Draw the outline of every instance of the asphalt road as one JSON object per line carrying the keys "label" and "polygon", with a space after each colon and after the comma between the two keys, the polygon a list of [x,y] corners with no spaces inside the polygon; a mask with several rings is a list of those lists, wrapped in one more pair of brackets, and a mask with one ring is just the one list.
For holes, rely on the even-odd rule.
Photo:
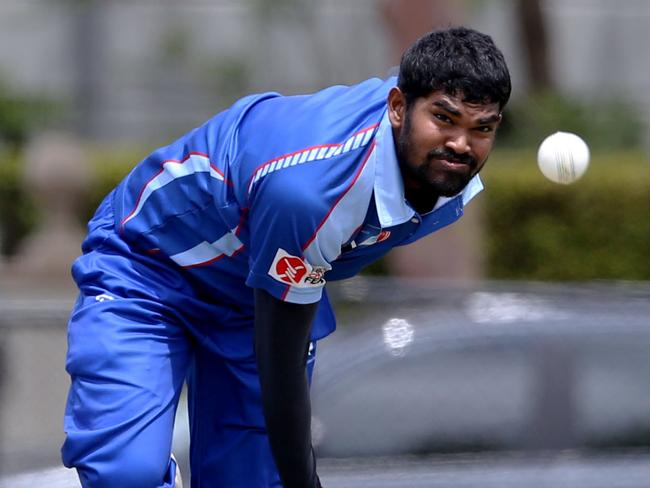
{"label": "asphalt road", "polygon": [[[373,458],[361,460],[345,460],[325,459],[320,461],[319,469],[323,485],[327,488],[540,488],[650,488],[650,451],[633,451],[593,455],[584,454],[576,451],[563,451],[554,453],[534,454],[509,453],[466,455],[452,455],[424,458]],[[32,488],[36,486],[46,486],[50,488],[78,488],[79,484],[73,471],[60,468],[43,470],[0,478],[0,488]]]}
{"label": "asphalt road", "polygon": [[619,454],[606,456],[584,456],[572,451],[542,455],[491,455],[435,457],[425,460],[383,459],[361,462],[339,462],[325,461],[320,464],[324,486],[335,488],[540,488],[650,488],[650,453]]}

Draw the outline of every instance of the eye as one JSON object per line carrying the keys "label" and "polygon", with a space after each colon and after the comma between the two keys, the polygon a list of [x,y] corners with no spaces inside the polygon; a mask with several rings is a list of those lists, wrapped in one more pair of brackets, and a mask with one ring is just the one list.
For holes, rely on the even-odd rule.
{"label": "eye", "polygon": [[440,113],[434,113],[434,117],[443,122],[451,124],[452,122],[452,121],[447,115]]}
{"label": "eye", "polygon": [[475,129],[477,132],[484,133],[489,133],[494,131],[494,128],[490,126],[480,126]]}

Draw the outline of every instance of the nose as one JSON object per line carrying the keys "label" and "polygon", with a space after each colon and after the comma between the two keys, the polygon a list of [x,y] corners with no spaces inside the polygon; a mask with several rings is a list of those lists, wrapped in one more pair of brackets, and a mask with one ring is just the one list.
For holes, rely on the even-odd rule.
{"label": "nose", "polygon": [[453,150],[456,154],[465,154],[469,153],[471,149],[470,144],[470,139],[466,131],[462,129],[459,129],[450,134],[445,144],[448,148]]}

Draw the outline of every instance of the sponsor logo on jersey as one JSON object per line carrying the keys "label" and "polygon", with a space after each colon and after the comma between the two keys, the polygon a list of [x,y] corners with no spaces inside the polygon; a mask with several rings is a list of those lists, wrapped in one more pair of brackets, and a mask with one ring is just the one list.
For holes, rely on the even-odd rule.
{"label": "sponsor logo on jersey", "polygon": [[384,241],[388,239],[391,235],[391,231],[387,230],[382,230],[379,234],[371,236],[360,242],[352,247],[361,246],[368,246],[376,244]]}
{"label": "sponsor logo on jersey", "polygon": [[312,269],[308,276],[304,279],[305,284],[317,286],[321,285],[325,283],[324,276],[326,269],[322,267],[312,267]]}
{"label": "sponsor logo on jersey", "polygon": [[277,252],[272,264],[269,270],[268,274],[278,281],[297,287],[317,287],[325,285],[324,273],[327,270],[323,267],[312,266],[303,259],[299,257],[291,255],[284,250],[280,248]]}
{"label": "sponsor logo on jersey", "polygon": [[292,284],[300,283],[307,272],[307,268],[304,262],[299,258],[292,256],[286,256],[279,259],[275,266],[275,272],[279,280]]}
{"label": "sponsor logo on jersey", "polygon": [[382,242],[386,240],[390,237],[391,233],[391,231],[386,230],[382,230],[378,236],[376,242],[378,243]]}

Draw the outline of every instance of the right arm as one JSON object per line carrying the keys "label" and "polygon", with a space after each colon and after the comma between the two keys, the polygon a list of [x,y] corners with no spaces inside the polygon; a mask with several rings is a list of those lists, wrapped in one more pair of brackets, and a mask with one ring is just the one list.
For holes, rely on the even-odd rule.
{"label": "right arm", "polygon": [[255,350],[260,379],[264,412],[271,449],[282,481],[285,488],[320,488],[320,483],[316,474],[316,468],[310,433],[311,409],[306,364],[312,322],[319,304],[297,304],[281,301],[262,289],[255,289]]}

